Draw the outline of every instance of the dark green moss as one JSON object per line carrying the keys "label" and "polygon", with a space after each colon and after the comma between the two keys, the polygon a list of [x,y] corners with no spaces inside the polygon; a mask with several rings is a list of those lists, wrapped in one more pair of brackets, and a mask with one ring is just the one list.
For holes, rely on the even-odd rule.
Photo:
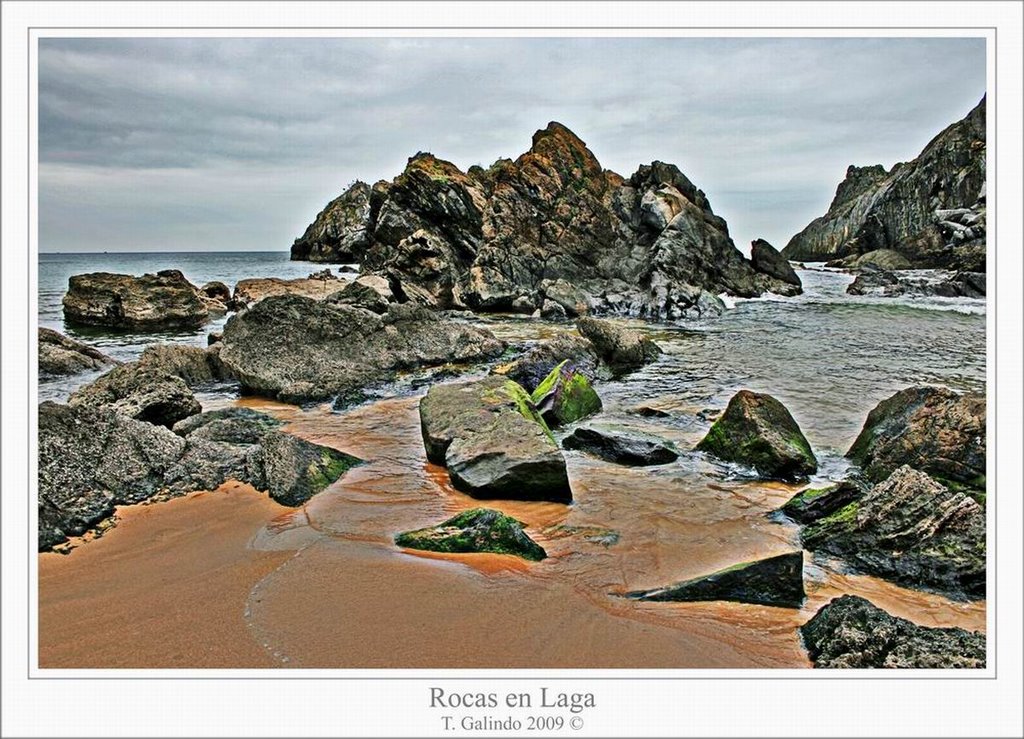
{"label": "dark green moss", "polygon": [[461,513],[436,526],[402,533],[395,537],[396,545],[407,548],[446,553],[492,553],[515,555],[534,562],[546,558],[546,552],[524,532],[522,522],[492,509],[475,508]]}

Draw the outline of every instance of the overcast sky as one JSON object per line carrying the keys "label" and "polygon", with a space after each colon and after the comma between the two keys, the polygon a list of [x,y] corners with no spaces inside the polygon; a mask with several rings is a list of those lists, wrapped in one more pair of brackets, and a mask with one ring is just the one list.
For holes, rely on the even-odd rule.
{"label": "overcast sky", "polygon": [[849,163],[890,165],[913,158],[940,129],[964,116],[985,93],[985,47],[982,39],[300,39],[42,39],[39,52],[39,128],[40,248],[44,251],[286,250],[321,208],[353,180],[392,179],[416,151],[429,151],[464,168],[525,152],[535,130],[556,119],[578,133],[604,166],[626,176],[656,158],[677,164],[728,222],[733,239],[745,251],[757,236],[781,247],[810,220],[825,211]]}

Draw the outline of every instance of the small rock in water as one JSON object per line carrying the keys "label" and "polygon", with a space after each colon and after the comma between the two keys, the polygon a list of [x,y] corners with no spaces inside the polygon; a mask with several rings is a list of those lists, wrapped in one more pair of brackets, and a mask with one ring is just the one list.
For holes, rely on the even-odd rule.
{"label": "small rock in water", "polygon": [[522,523],[494,509],[475,508],[461,513],[436,526],[403,533],[395,537],[396,545],[406,548],[449,553],[491,553],[515,555],[531,561],[543,560],[547,556],[545,551],[524,532]]}
{"label": "small rock in water", "polygon": [[629,411],[643,417],[652,418],[669,418],[672,414],[664,410],[650,406],[639,406]]}
{"label": "small rock in water", "polygon": [[647,601],[711,601],[720,600],[794,608],[800,608],[805,598],[803,582],[803,551],[797,551],[760,560],[738,564],[703,577],[699,577],[664,588],[628,593],[626,597]]}
{"label": "small rock in water", "polygon": [[866,492],[866,487],[853,481],[847,480],[823,488],[802,490],[782,506],[781,510],[791,519],[799,523],[809,523],[823,518],[860,499]]}
{"label": "small rock in water", "polygon": [[670,443],[652,435],[623,430],[611,430],[594,427],[582,427],[577,429],[563,440],[563,448],[584,451],[607,461],[630,466],[646,466],[667,464],[678,459],[679,455]]}
{"label": "small rock in water", "polygon": [[602,402],[585,375],[565,360],[553,369],[534,391],[531,398],[544,419],[551,427],[556,427],[568,425],[600,412],[602,408]]}
{"label": "small rock in water", "polygon": [[599,357],[617,374],[631,371],[655,361],[663,352],[654,341],[643,336],[637,331],[620,327],[609,321],[590,317],[582,317],[577,322],[577,330],[590,341]]}

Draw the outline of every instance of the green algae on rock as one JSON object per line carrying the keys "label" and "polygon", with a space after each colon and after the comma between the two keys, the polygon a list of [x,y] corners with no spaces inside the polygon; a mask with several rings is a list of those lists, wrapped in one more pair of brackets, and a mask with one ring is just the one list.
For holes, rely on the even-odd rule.
{"label": "green algae on rock", "polygon": [[801,481],[817,471],[818,465],[810,446],[796,422],[783,404],[770,395],[741,390],[731,399],[727,408],[696,448],[724,460],[754,467],[763,478],[787,481]]}
{"label": "green algae on rock", "polygon": [[461,513],[435,526],[403,533],[395,537],[396,544],[405,548],[447,553],[490,553],[514,555],[532,561],[538,561],[546,558],[546,552],[524,532],[522,522],[493,509],[475,508]]}
{"label": "green algae on rock", "polygon": [[569,364],[569,360],[562,360],[549,374],[533,392],[531,399],[549,426],[565,426],[600,412],[603,406],[600,398],[585,375]]}
{"label": "green algae on rock", "polygon": [[847,480],[822,488],[813,489],[809,488],[799,492],[783,505],[781,509],[790,519],[799,523],[810,523],[830,515],[861,498],[865,493],[866,487],[851,480]]}

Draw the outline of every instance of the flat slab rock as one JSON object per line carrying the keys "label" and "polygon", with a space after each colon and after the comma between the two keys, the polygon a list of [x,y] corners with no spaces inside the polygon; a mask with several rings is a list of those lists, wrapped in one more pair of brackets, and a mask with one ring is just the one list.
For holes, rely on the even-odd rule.
{"label": "flat slab rock", "polygon": [[490,553],[514,555],[534,562],[547,558],[546,551],[526,534],[520,521],[493,509],[475,508],[461,513],[435,526],[399,534],[395,539],[397,545],[405,548],[448,553]]}
{"label": "flat slab rock", "polygon": [[67,376],[112,366],[119,363],[93,347],[65,336],[51,329],[40,327],[38,331],[39,375],[44,376]]}
{"label": "flat slab rock", "polygon": [[654,436],[626,430],[616,430],[591,426],[576,429],[562,441],[563,448],[582,451],[613,463],[632,466],[647,466],[668,464],[678,459],[679,453],[669,442]]}
{"label": "flat slab rock", "polygon": [[75,324],[135,330],[153,330],[175,328],[198,328],[209,321],[209,311],[196,287],[187,281],[179,270],[164,270],[154,274],[146,274],[140,277],[123,274],[97,272],[72,276],[69,280],[68,290],[63,299],[63,311],[66,320]]}
{"label": "flat slab rock", "polygon": [[419,409],[422,435],[428,460],[447,467],[454,486],[474,497],[569,502],[572,498],[564,458],[550,431],[521,385],[500,376],[490,376],[482,380],[433,386],[421,401]]}
{"label": "flat slab rock", "polygon": [[862,598],[850,595],[843,595],[822,607],[814,617],[799,629],[815,668],[984,668],[986,664],[986,638],[984,634],[956,628],[936,628],[922,627],[904,619],[893,616]]}
{"label": "flat slab rock", "polygon": [[805,599],[803,580],[803,551],[797,551],[760,560],[738,564],[720,571],[663,588],[628,593],[626,597],[647,601],[730,601],[763,605],[799,608]]}

